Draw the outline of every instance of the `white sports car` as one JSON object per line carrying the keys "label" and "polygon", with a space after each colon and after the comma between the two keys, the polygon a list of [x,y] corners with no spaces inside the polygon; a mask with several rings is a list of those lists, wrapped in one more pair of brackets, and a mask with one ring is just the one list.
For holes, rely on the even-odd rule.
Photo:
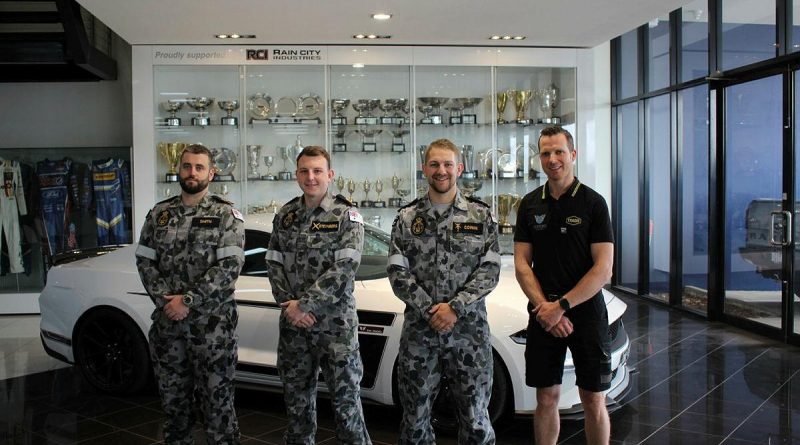
{"label": "white sports car", "polygon": [[[92,249],[59,258],[49,272],[46,286],[39,299],[41,311],[41,339],[50,356],[78,366],[86,380],[100,390],[115,394],[126,394],[142,389],[152,375],[146,336],[154,306],[141,284],[134,260],[135,245],[118,248]],[[366,226],[362,263],[357,273],[355,289],[359,321],[359,342],[365,371],[362,383],[362,399],[383,404],[397,404],[396,375],[398,347],[405,305],[393,295],[386,272],[389,235],[373,226]],[[264,258],[271,230],[271,222],[254,218],[246,222],[246,261],[236,285],[236,299],[239,310],[239,358],[236,375],[238,384],[261,389],[281,390],[281,385],[276,366],[280,309],[270,291]],[[513,258],[503,256],[500,283],[486,299],[494,353],[494,381],[490,412],[494,421],[506,413],[532,413],[536,404],[534,390],[524,384],[524,351],[527,325],[526,300],[514,277]],[[621,320],[627,305],[608,291],[603,291],[609,313],[613,377],[607,400],[611,406],[628,391],[630,373],[626,365],[630,344]],[[562,415],[578,415],[582,413],[571,358],[567,355],[560,407]],[[441,391],[437,403],[437,418],[442,427],[455,420],[446,391]]]}

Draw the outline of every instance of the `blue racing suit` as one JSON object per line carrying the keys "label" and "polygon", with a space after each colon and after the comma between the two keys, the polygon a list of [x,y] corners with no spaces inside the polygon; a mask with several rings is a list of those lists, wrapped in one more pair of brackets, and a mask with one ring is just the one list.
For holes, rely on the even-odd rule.
{"label": "blue racing suit", "polygon": [[131,239],[126,218],[126,209],[131,207],[130,176],[127,164],[124,160],[111,158],[104,160],[94,160],[91,167],[97,227],[98,245],[121,244],[130,243]]}
{"label": "blue racing suit", "polygon": [[64,251],[66,219],[69,213],[70,203],[68,187],[72,161],[66,158],[58,161],[44,160],[37,163],[37,175],[41,202],[40,209],[45,233],[48,243],[48,249],[51,256]]}

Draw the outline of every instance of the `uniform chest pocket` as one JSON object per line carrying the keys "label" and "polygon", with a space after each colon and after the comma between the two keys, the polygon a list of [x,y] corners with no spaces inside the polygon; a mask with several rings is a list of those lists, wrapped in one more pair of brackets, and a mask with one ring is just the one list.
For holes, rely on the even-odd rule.
{"label": "uniform chest pocket", "polygon": [[172,245],[175,241],[177,237],[177,231],[175,228],[165,227],[155,229],[154,237],[157,242],[161,244]]}
{"label": "uniform chest pocket", "polygon": [[338,238],[338,233],[314,233],[313,234],[309,234],[306,241],[306,245],[308,249],[317,250],[322,250],[326,249],[332,252],[336,249],[336,242]]}
{"label": "uniform chest pocket", "polygon": [[463,235],[454,235],[450,240],[450,245],[452,253],[463,253],[471,255],[479,255],[483,252],[484,242],[482,235],[465,234]]}
{"label": "uniform chest pocket", "polygon": [[217,230],[203,229],[191,229],[188,234],[188,239],[189,243],[197,245],[210,246],[216,246],[219,241],[219,233]]}

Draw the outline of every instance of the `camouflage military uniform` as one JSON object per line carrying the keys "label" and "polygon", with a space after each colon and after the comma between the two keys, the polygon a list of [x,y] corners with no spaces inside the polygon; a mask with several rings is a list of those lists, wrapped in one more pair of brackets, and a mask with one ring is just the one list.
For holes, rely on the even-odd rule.
{"label": "camouflage military uniform", "polygon": [[[430,422],[432,402],[436,396],[442,373],[449,379],[460,423],[459,444],[494,444],[495,437],[488,414],[488,406],[491,394],[493,361],[484,297],[497,285],[500,266],[497,227],[486,204],[465,198],[459,191],[452,206],[438,218],[428,196],[420,198],[400,210],[393,226],[388,268],[390,281],[395,293],[406,305],[398,362],[399,394],[403,409],[400,438],[400,444],[435,444],[435,436]],[[434,304],[448,302],[458,316],[452,331],[440,333],[429,326],[429,310]]]}
{"label": "camouflage military uniform", "polygon": [[316,431],[316,390],[318,371],[320,367],[331,395],[335,416],[337,442],[345,444],[371,444],[365,425],[360,400],[360,382],[364,372],[358,348],[357,328],[358,322],[353,291],[355,273],[360,263],[364,234],[362,218],[341,195],[334,198],[326,195],[317,208],[307,209],[301,196],[283,206],[274,219],[269,249],[266,255],[273,295],[278,303],[299,299],[301,311],[313,313],[317,321],[311,328],[296,328],[281,316],[278,356],[278,367],[284,386],[284,395],[288,413],[289,424],[284,437],[287,444],[313,444]]}
{"label": "camouflage military uniform", "polygon": [[[163,437],[167,444],[193,444],[191,430],[194,424],[193,396],[200,402],[209,444],[238,444],[239,431],[235,413],[233,380],[237,354],[236,328],[238,317],[233,294],[235,283],[244,261],[244,231],[241,215],[229,202],[207,194],[196,207],[185,207],[179,196],[159,203],[149,212],[143,227],[136,253],[138,269],[144,285],[156,305],[149,337],[151,354],[166,417]],[[193,298],[188,317],[180,321],[170,320],[162,310],[167,301],[163,295],[186,294]]]}

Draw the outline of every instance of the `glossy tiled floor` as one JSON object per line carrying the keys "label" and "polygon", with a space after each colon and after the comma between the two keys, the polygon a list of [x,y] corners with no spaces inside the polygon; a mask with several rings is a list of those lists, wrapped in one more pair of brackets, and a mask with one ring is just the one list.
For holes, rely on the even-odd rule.
{"label": "glossy tiled floor", "polygon": [[[624,319],[632,344],[629,364],[638,370],[632,380],[632,388],[622,407],[612,415],[612,442],[619,444],[788,444],[800,442],[800,348],[788,346],[718,324],[709,324],[702,320],[647,303],[626,298],[630,305]],[[0,344],[2,348],[0,383],[0,443],[19,444],[112,444],[117,445],[158,443],[162,415],[157,398],[152,394],[129,398],[116,398],[99,395],[88,387],[72,367],[64,367],[44,357],[37,336],[38,317],[0,317]],[[237,394],[237,405],[244,444],[280,443],[285,417],[280,395],[240,390]],[[377,445],[396,441],[398,412],[394,408],[366,405],[365,410],[370,434]],[[531,444],[531,418],[519,417],[506,420],[496,427],[499,444]],[[582,422],[566,421],[562,422],[560,444],[583,444]],[[334,443],[330,411],[326,402],[321,400],[319,443]],[[438,443],[455,444],[453,437],[440,437]]]}

